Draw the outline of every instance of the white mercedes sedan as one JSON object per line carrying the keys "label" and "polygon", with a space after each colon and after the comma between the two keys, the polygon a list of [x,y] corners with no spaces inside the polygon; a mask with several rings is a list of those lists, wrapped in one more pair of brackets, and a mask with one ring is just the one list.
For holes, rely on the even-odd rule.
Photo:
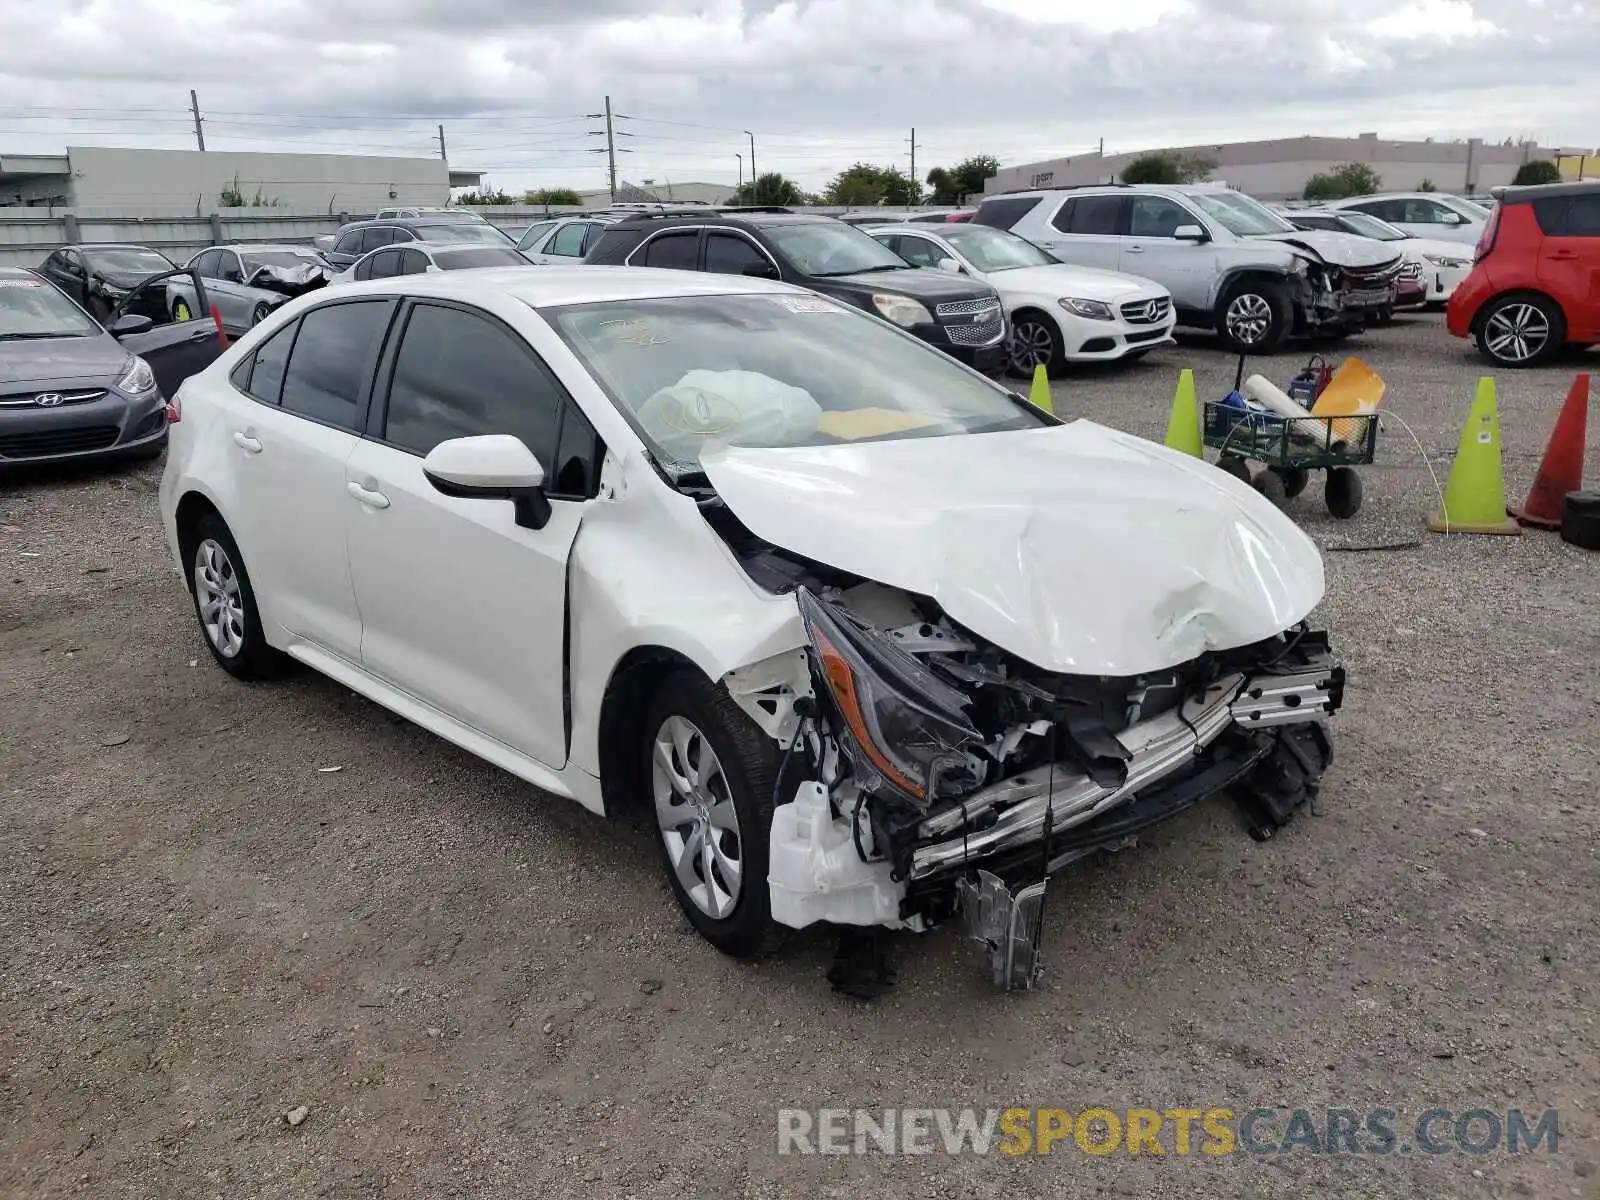
{"label": "white mercedes sedan", "polygon": [[412,274],[317,291],[283,306],[177,391],[159,500],[165,534],[213,659],[236,678],[256,681],[296,659],[545,791],[604,814],[649,813],[666,879],[694,927],[728,954],[756,954],[776,929],[829,922],[843,929],[834,985],[867,996],[887,984],[883,930],[924,930],[956,916],[986,949],[995,983],[1024,988],[1034,980],[1043,881],[1066,864],[1229,788],[1256,837],[1268,836],[1315,793],[1332,751],[1327,717],[1340,705],[1344,674],[1325,637],[1304,624],[1323,592],[1322,559],[1293,521],[1247,485],[1197,459],[1087,421],[1063,422],[879,317],[779,282],[646,268],[541,267]]}
{"label": "white mercedes sedan", "polygon": [[1157,346],[1171,343],[1176,314],[1168,289],[1152,280],[1112,271],[1063,263],[1025,239],[1003,230],[975,224],[905,224],[873,227],[864,230],[913,265],[938,268],[966,275],[991,285],[1000,296],[1009,324],[1010,367],[1015,374],[1031,375],[1040,364],[1054,377],[1067,363],[1139,359]]}

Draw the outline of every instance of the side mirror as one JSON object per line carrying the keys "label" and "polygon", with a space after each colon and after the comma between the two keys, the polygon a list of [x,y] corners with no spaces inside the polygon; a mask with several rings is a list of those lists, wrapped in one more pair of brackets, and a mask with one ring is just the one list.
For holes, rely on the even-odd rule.
{"label": "side mirror", "polygon": [[768,262],[748,264],[741,272],[743,276],[775,280],[781,279],[779,271]]}
{"label": "side mirror", "polygon": [[1202,243],[1210,239],[1201,226],[1192,224],[1177,226],[1172,235],[1175,240],[1197,244]]}
{"label": "side mirror", "polygon": [[937,266],[941,270],[950,273],[963,273],[964,269],[958,261],[952,258],[947,257],[939,259]]}
{"label": "side mirror", "polygon": [[1443,220],[1444,224],[1452,226],[1458,226],[1466,223],[1466,218],[1460,214],[1452,211],[1445,214]]}
{"label": "side mirror", "polygon": [[144,333],[153,327],[153,320],[148,316],[130,313],[123,313],[112,321],[107,330],[114,336],[119,337]]}
{"label": "side mirror", "polygon": [[524,528],[541,529],[549,521],[552,509],[544,493],[544,470],[535,456],[519,438],[504,433],[451,439],[440,443],[424,458],[423,470],[430,483],[442,494],[462,498],[505,499],[514,502],[516,523]]}

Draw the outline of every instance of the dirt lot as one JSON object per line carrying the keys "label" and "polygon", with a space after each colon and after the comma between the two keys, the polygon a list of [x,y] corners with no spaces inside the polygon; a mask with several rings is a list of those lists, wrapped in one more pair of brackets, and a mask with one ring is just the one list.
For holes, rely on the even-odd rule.
{"label": "dirt lot", "polygon": [[[658,873],[648,830],[609,825],[539,794],[315,675],[244,687],[211,665],[157,529],[154,467],[4,483],[0,509],[0,1196],[15,1197],[1007,1196],[1600,1196],[1600,980],[1595,931],[1600,891],[1600,561],[1546,535],[1448,540],[1420,533],[1437,497],[1415,446],[1392,420],[1359,518],[1334,523],[1314,487],[1291,507],[1328,551],[1325,619],[1350,666],[1337,755],[1320,807],[1269,844],[1251,843],[1228,804],[1208,804],[1055,885],[1048,911],[1048,978],[1032,995],[995,996],[953,930],[904,944],[899,989],[873,1007],[842,1001],[822,978],[832,944],[813,934],[757,965],[724,960],[689,932]],[[1172,1156],[1086,1156],[1069,1140],[1048,1156],[779,1157],[777,1108],[971,1106],[1397,1109],[1401,1140],[1425,1108],[1561,1110],[1558,1153]],[[1350,343],[1389,379],[1389,403],[1445,472],[1481,367],[1433,318],[1419,318]],[[1200,343],[1164,351],[1131,370],[1078,375],[1056,387],[1057,410],[1160,436],[1179,366],[1194,365],[1203,396],[1227,390],[1232,362]],[[1599,361],[1499,377],[1509,491],[1525,492],[1573,370]],[[1590,425],[1589,479],[1600,482],[1600,403]],[[1293,374],[1299,352],[1265,364],[1274,378]]]}

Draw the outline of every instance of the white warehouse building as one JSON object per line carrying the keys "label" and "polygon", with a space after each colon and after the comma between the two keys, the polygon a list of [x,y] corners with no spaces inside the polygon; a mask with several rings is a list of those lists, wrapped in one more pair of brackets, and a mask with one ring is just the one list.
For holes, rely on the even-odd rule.
{"label": "white warehouse building", "polygon": [[453,187],[472,187],[480,183],[480,172],[451,170],[443,159],[335,154],[266,153],[69,146],[63,155],[0,154],[0,208],[71,209],[79,213],[106,216],[182,212],[205,214],[228,208],[279,208],[293,212],[369,212],[392,204],[445,205]]}

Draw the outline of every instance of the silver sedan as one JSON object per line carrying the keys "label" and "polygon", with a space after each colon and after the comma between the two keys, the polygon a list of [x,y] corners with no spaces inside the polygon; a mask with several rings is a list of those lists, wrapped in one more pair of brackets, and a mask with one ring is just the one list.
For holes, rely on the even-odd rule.
{"label": "silver sedan", "polygon": [[[295,245],[235,245],[210,248],[199,253],[188,263],[203,279],[208,302],[219,311],[224,329],[231,333],[240,333],[263,320],[270,312],[298,295],[325,285],[334,273],[325,260],[312,248]],[[200,311],[192,282],[180,275],[167,282],[167,306],[176,322],[208,315]]]}

